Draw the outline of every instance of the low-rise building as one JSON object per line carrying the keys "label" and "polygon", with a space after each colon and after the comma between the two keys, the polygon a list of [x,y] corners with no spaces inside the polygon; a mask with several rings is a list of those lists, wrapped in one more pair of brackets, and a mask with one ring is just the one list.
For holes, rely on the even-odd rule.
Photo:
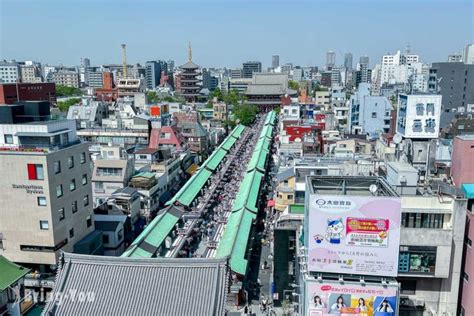
{"label": "low-rise building", "polygon": [[65,70],[60,70],[60,71],[53,73],[53,81],[56,85],[60,85],[69,87],[78,88],[80,87],[80,78],[79,73],[75,71]]}

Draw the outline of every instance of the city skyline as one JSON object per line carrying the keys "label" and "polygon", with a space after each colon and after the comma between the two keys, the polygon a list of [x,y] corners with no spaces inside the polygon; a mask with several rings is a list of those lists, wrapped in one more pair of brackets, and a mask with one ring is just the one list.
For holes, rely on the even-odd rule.
{"label": "city skyline", "polygon": [[[304,19],[298,19],[299,26],[288,13],[286,3],[262,1],[248,4],[244,8],[233,0],[217,6],[215,1],[196,3],[189,1],[174,3],[167,1],[156,3],[142,1],[138,3],[125,1],[115,5],[108,1],[102,1],[98,3],[77,2],[72,12],[71,5],[55,1],[49,1],[38,4],[31,1],[1,1],[2,30],[14,25],[9,32],[3,32],[0,51],[1,59],[36,60],[49,64],[79,65],[81,57],[89,57],[93,65],[120,63],[120,43],[127,43],[128,63],[143,63],[148,60],[163,59],[174,59],[177,65],[186,62],[188,41],[192,41],[194,60],[203,67],[241,67],[243,62],[254,60],[262,61],[263,70],[270,66],[272,55],[280,55],[280,65],[288,62],[303,66],[324,66],[327,51],[336,51],[336,65],[344,65],[344,53],[353,53],[355,64],[360,56],[368,55],[372,65],[381,59],[382,55],[404,49],[410,44],[412,52],[421,56],[421,60],[428,63],[445,60],[449,54],[460,53],[464,46],[474,41],[473,5],[471,1],[419,1],[410,4],[409,11],[402,1],[390,1],[381,5],[370,0],[355,4],[345,0],[337,3],[300,1],[294,6],[305,12],[315,12]],[[419,9],[433,21],[444,21],[442,30],[438,28],[435,40],[429,27],[424,28],[419,25]],[[274,31],[268,32],[267,26],[275,19],[284,21],[285,17],[288,23],[272,23]],[[61,40],[55,41],[47,40],[35,29]],[[377,21],[387,25],[377,30],[372,27]],[[433,42],[443,42],[437,49],[432,49]],[[399,24],[400,14],[404,15],[404,24]],[[14,38],[29,38],[23,41],[15,41]],[[321,31],[331,26],[330,32]],[[58,27],[69,23],[68,28]],[[358,27],[348,27],[355,22]],[[104,18],[110,22],[103,25]],[[71,20],[82,22],[71,24]],[[217,49],[208,49],[214,45]]]}

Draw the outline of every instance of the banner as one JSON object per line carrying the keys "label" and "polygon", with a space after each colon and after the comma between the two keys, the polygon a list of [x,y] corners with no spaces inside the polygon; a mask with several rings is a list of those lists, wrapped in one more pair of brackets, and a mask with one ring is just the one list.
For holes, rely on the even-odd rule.
{"label": "banner", "polygon": [[309,199],[307,224],[308,248],[308,267],[310,271],[385,276],[397,276],[398,265],[401,213],[401,205],[400,198],[394,197],[350,196],[323,196],[312,194]]}
{"label": "banner", "polygon": [[351,285],[342,285],[335,283],[313,281],[307,283],[306,296],[306,314],[310,316],[329,316],[333,315],[348,316],[392,316],[397,315],[398,288],[394,287]]}

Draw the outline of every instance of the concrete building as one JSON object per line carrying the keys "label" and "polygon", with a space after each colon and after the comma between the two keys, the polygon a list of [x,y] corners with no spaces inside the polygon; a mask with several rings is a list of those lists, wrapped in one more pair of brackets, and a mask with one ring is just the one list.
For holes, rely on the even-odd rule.
{"label": "concrete building", "polygon": [[460,135],[454,138],[453,145],[451,163],[451,175],[454,185],[460,188],[462,184],[469,183],[474,183],[474,170],[471,157],[474,157],[474,135]]}
{"label": "concrete building", "polygon": [[17,124],[0,124],[0,171],[3,176],[0,182],[0,199],[2,203],[0,210],[1,254],[12,261],[36,266],[41,271],[50,271],[50,265],[54,265],[58,262],[60,251],[72,252],[75,244],[80,241],[94,230],[91,185],[91,164],[87,144],[80,143],[77,137],[75,122],[70,120],[39,120]]}
{"label": "concrete building", "polygon": [[231,69],[230,72],[230,78],[233,79],[241,79],[242,77],[242,69]]}
{"label": "concrete building", "polygon": [[250,61],[243,63],[242,72],[242,77],[245,78],[252,78],[254,73],[258,73],[262,72],[262,66],[261,62],[255,61]]}
{"label": "concrete building", "polygon": [[336,53],[333,51],[328,51],[326,54],[326,70],[330,70],[335,66],[336,62]]}
{"label": "concrete building", "polygon": [[146,87],[148,89],[153,89],[158,86],[160,85],[160,83],[161,75],[163,71],[167,73],[168,71],[166,62],[162,61],[147,61],[145,65],[145,69]]}
{"label": "concrete building", "polygon": [[101,154],[95,158],[91,181],[93,186],[92,197],[93,203],[95,207],[107,201],[107,200],[114,192],[127,186],[130,179],[135,172],[133,159],[129,159],[121,146],[103,146],[101,149]]}
{"label": "concrete building", "polygon": [[54,73],[53,76],[53,81],[56,85],[69,86],[67,87],[79,88],[80,86],[79,73],[75,71],[64,70],[60,70],[60,71]]}
{"label": "concrete building", "polygon": [[315,94],[315,105],[316,105],[327,111],[329,111],[329,109],[331,106],[331,92],[327,90],[328,91],[316,91]]}
{"label": "concrete building", "polygon": [[462,54],[450,54],[449,56],[448,54],[447,62],[462,62]]}
{"label": "concrete building", "polygon": [[278,67],[279,67],[279,55],[273,55],[272,58],[272,68],[274,69]]}
{"label": "concrete building", "polygon": [[349,125],[348,127],[351,134],[365,134],[373,136],[376,134],[385,133],[389,132],[392,106],[389,100],[385,97],[375,96],[371,96],[369,90],[369,84],[365,83],[361,83],[357,91],[351,97],[349,101]]}
{"label": "concrete building", "polygon": [[104,86],[103,77],[103,72],[96,70],[90,70],[86,72],[86,82],[89,87],[97,88],[101,88]]}
{"label": "concrete building", "polygon": [[442,111],[440,127],[446,127],[458,113],[474,112],[474,64],[467,64],[459,62],[445,62],[441,63],[433,63],[429,73],[428,90],[432,93],[442,94]]}
{"label": "concrete building", "polygon": [[[470,183],[468,183],[461,185],[464,195],[468,200],[466,212],[466,233],[464,239],[464,260],[461,278],[462,280],[460,301],[458,315],[463,316],[474,315],[474,302],[471,297],[474,297],[474,283],[473,279],[474,271],[474,251],[472,247],[474,236],[474,212],[473,208],[474,202],[474,177],[470,177]],[[471,156],[464,156],[469,160]]]}
{"label": "concrete building", "polygon": [[351,53],[346,53],[344,56],[344,68],[347,70],[352,70],[353,60],[353,54]]}
{"label": "concrete building", "polygon": [[10,61],[2,60],[4,61],[0,61],[0,83],[17,83],[20,78],[20,68],[18,63],[14,61]]}
{"label": "concrete building", "polygon": [[438,95],[423,94],[411,95],[400,94],[399,97],[397,111],[397,119],[396,132],[406,138],[420,139],[429,138],[437,138],[440,127],[439,123],[440,121],[442,96]]}
{"label": "concrete building", "polygon": [[235,90],[240,93],[245,93],[249,84],[252,83],[252,79],[245,78],[242,78],[238,79],[230,79],[228,83],[228,90],[230,91]]}
{"label": "concrete building", "polygon": [[41,69],[40,67],[34,64],[30,64],[32,65],[22,65],[20,66],[21,78],[21,82],[26,83],[40,83],[42,82]]}
{"label": "concrete building", "polygon": [[470,65],[474,64],[474,44],[469,44],[464,48],[463,53],[462,61],[466,64],[470,64]]}

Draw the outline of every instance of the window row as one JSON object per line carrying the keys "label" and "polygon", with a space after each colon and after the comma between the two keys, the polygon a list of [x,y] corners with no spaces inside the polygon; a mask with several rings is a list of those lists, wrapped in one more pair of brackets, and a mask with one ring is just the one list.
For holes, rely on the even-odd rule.
{"label": "window row", "polygon": [[417,213],[402,213],[402,227],[411,228],[427,228],[442,229],[444,224],[445,216],[444,214],[439,214]]}
{"label": "window row", "polygon": [[[41,230],[49,230],[49,221],[45,220],[40,220],[39,222],[39,226]],[[88,215],[86,218],[86,225],[88,229],[92,224],[92,219],[91,215]],[[74,229],[70,229],[69,232],[69,234],[70,238],[74,237]]]}

